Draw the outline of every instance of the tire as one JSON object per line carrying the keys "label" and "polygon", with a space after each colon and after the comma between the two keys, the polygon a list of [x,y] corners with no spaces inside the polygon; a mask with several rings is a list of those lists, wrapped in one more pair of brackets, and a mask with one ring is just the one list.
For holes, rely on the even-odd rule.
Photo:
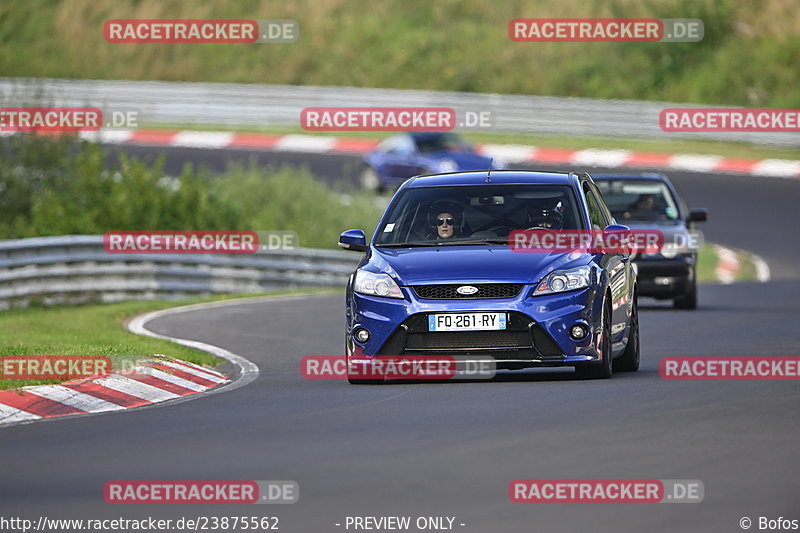
{"label": "tire", "polygon": [[611,377],[612,371],[612,361],[611,330],[611,309],[610,302],[607,298],[603,306],[602,328],[602,361],[598,364],[584,364],[575,366],[575,372],[578,379],[606,379]]}
{"label": "tire", "polygon": [[373,192],[382,192],[383,188],[378,175],[373,168],[369,166],[365,166],[361,171],[359,175],[359,183],[362,189]]}
{"label": "tire", "polygon": [[638,370],[640,365],[640,345],[639,330],[638,307],[638,295],[634,293],[634,300],[631,315],[630,333],[628,342],[623,355],[613,360],[612,367],[614,372],[634,372]]}
{"label": "tire", "polygon": [[694,276],[688,292],[684,295],[674,299],[673,304],[675,309],[697,309],[697,286],[696,279]]}

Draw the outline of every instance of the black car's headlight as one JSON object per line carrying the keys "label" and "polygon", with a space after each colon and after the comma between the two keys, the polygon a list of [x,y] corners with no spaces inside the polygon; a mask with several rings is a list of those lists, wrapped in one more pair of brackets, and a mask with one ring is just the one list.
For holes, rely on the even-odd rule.
{"label": "black car's headlight", "polygon": [[660,250],[656,252],[644,252],[639,254],[644,258],[653,259],[673,259],[680,255],[689,255],[692,251],[688,246],[669,243],[664,243]]}
{"label": "black car's headlight", "polygon": [[375,273],[359,269],[356,273],[354,283],[354,291],[363,294],[383,297],[403,299],[403,294],[396,282],[388,274]]}
{"label": "black car's headlight", "polygon": [[572,269],[566,270],[558,270],[551,273],[544,277],[539,283],[534,292],[534,295],[558,293],[584,288],[590,286],[592,275],[592,269],[588,266],[583,266]]}

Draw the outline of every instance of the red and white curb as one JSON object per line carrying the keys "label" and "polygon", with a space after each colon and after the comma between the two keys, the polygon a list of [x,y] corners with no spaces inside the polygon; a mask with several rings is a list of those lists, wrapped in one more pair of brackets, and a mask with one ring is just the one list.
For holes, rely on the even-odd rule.
{"label": "red and white curb", "polygon": [[[722,284],[731,284],[735,282],[742,268],[741,262],[737,253],[732,249],[715,244],[714,249],[717,257],[717,261],[715,269],[715,276]],[[771,277],[769,266],[760,256],[755,255],[751,255],[751,261],[753,262],[756,272],[756,279],[760,282],[768,282]]]}
{"label": "red and white curb", "polygon": [[112,373],[106,377],[68,381],[55,385],[41,385],[24,387],[20,389],[0,391],[0,425],[79,414],[98,413],[139,407],[200,393],[229,382],[229,378],[220,372],[192,363],[164,357],[156,357],[128,370]]}
{"label": "red and white curb", "polygon": [[[578,150],[513,144],[480,144],[476,146],[478,151],[503,163],[569,164],[579,166],[596,166],[610,168],[624,167],[701,172],[715,172],[758,176],[788,178],[800,178],[800,160],[728,158],[714,155],[674,154],[625,150],[591,149]],[[323,154],[328,153],[364,154],[377,146],[379,140],[296,134],[283,135],[260,133],[245,133],[183,130],[141,130],[112,130],[80,133],[80,137],[86,140],[103,143],[217,149],[256,149]]]}
{"label": "red and white curb", "polygon": [[[255,380],[259,374],[259,368],[249,360],[222,348],[198,341],[162,335],[149,330],[145,325],[153,319],[184,312],[240,304],[242,299],[182,306],[140,315],[128,321],[127,330],[137,334],[170,341],[178,344],[210,353],[237,366],[238,375],[233,378],[203,366],[164,357],[156,357],[130,370],[95,379],[76,380],[55,385],[30,386],[15,390],[0,391],[0,427],[41,421],[67,416],[98,414],[154,405],[163,402],[172,404],[239,388]],[[246,301],[291,299],[302,296],[250,298]]]}
{"label": "red and white curb", "polygon": [[737,255],[733,250],[715,244],[714,248],[717,258],[717,262],[715,270],[715,275],[720,282],[724,284],[730,284],[734,282],[741,269],[741,264]]}

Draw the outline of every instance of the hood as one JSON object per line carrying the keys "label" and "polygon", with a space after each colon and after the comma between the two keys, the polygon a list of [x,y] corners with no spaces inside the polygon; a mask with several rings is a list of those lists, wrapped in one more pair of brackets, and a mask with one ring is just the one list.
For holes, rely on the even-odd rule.
{"label": "hood", "polygon": [[665,242],[674,242],[674,236],[677,234],[684,235],[689,231],[682,220],[677,220],[656,222],[627,220],[627,221],[618,222],[629,227],[633,230],[659,231],[663,233]]}
{"label": "hood", "polygon": [[420,247],[400,249],[382,249],[374,248],[366,269],[377,272],[386,272],[396,278],[401,285],[448,283],[537,283],[546,274],[556,269],[577,267],[588,263],[592,258],[591,254],[575,253],[527,253],[515,252],[505,245],[497,245],[451,246],[438,247]]}

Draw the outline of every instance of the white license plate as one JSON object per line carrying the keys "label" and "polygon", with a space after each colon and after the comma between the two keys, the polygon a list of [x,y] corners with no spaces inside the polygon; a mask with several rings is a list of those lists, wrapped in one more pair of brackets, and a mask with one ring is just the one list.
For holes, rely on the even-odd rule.
{"label": "white license plate", "polygon": [[505,330],[507,317],[506,313],[448,313],[446,314],[432,314],[428,315],[429,331],[461,331],[484,330]]}

